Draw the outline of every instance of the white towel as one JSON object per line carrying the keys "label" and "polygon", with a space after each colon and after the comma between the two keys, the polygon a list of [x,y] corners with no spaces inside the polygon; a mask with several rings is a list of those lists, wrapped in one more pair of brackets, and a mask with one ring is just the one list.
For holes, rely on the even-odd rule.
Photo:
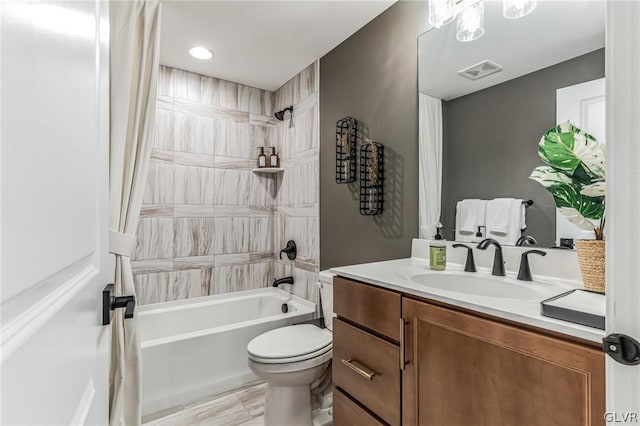
{"label": "white towel", "polygon": [[525,207],[522,199],[505,198],[493,199],[487,203],[486,216],[486,234],[487,238],[492,238],[503,244],[513,245],[521,235],[521,230],[526,226],[525,215]]}
{"label": "white towel", "polygon": [[458,202],[456,208],[456,241],[471,242],[481,241],[482,237],[477,237],[476,234],[480,228],[485,226],[487,200],[471,199],[466,199]]}

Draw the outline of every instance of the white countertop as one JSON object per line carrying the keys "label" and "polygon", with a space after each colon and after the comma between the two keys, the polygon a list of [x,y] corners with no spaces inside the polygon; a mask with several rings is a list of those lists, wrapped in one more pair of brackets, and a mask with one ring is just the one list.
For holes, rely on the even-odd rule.
{"label": "white countertop", "polygon": [[[340,267],[329,269],[335,274],[381,287],[456,306],[500,318],[600,343],[605,334],[603,330],[545,317],[540,314],[540,302],[576,287],[560,281],[543,281],[529,282],[517,281],[509,273],[507,277],[492,277],[489,270],[480,267],[476,273],[465,273],[461,265],[448,264],[446,271],[431,271],[427,260],[415,258],[402,259]],[[491,278],[521,286],[532,286],[540,295],[539,300],[531,300],[491,297],[433,288],[412,281],[408,278],[417,274],[432,274],[436,275],[467,274],[477,277]]]}

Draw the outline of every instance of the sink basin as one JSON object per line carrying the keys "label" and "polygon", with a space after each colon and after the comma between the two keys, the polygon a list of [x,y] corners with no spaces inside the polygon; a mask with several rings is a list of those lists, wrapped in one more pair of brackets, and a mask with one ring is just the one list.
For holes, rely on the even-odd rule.
{"label": "sink basin", "polygon": [[539,300],[544,297],[544,294],[531,287],[536,284],[527,285],[498,279],[461,275],[454,275],[426,274],[411,275],[408,280],[414,283],[426,286],[431,288],[458,293],[497,298],[529,300]]}

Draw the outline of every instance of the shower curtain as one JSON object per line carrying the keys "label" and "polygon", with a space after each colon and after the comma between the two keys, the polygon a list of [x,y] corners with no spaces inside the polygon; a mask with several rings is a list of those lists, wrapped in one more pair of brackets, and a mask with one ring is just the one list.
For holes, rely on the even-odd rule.
{"label": "shower curtain", "polygon": [[[160,3],[156,0],[144,1],[122,1],[110,2],[110,250],[115,256],[115,296],[135,294],[130,258],[136,243],[135,233],[144,194],[148,165],[153,141],[159,58]],[[131,426],[141,424],[141,380],[140,349],[136,318],[124,320],[123,309],[114,311],[112,326],[112,347],[110,377],[110,424]]]}
{"label": "shower curtain", "polygon": [[442,118],[442,100],[420,93],[419,98],[419,238],[433,238],[440,220],[441,208],[442,176],[442,147],[443,141]]}

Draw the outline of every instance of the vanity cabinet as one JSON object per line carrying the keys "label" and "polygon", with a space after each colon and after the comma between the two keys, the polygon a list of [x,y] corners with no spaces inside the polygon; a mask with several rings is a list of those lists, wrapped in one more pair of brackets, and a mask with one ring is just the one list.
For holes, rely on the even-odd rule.
{"label": "vanity cabinet", "polygon": [[333,395],[333,406],[334,410],[333,419],[334,425],[373,426],[383,426],[386,424],[372,415],[360,405],[340,390],[335,389]]}
{"label": "vanity cabinet", "polygon": [[344,402],[334,406],[334,426],[362,426],[375,423],[350,423],[349,419],[353,419],[354,406],[358,408],[360,413],[380,423],[395,426],[401,424],[401,371],[399,366],[400,348],[401,294],[339,277],[334,277],[334,311],[338,317],[333,322],[333,351],[332,376],[336,392],[342,391],[353,399],[351,406],[347,406]]}
{"label": "vanity cabinet", "polygon": [[604,425],[605,397],[604,353],[598,349],[473,315],[415,300],[403,298],[403,317],[407,324],[405,347],[406,365],[403,374],[403,425],[439,426],[473,424],[477,426],[544,425],[571,426]]}
{"label": "vanity cabinet", "polygon": [[338,318],[334,321],[333,376],[335,389],[334,422],[336,426],[366,425],[445,426],[473,425],[478,426],[571,426],[604,425],[605,397],[605,355],[596,345],[556,334],[419,299],[409,295],[342,278],[337,276],[334,280],[334,309]]}
{"label": "vanity cabinet", "polygon": [[339,277],[334,277],[334,311],[338,317],[358,325],[386,338],[399,342],[400,336],[399,319],[401,315],[401,294],[399,293]]}
{"label": "vanity cabinet", "polygon": [[334,323],[334,357],[333,370],[334,384],[372,411],[387,423],[393,425],[399,425],[401,420],[400,373],[398,362],[399,350],[398,346],[338,319]]}

